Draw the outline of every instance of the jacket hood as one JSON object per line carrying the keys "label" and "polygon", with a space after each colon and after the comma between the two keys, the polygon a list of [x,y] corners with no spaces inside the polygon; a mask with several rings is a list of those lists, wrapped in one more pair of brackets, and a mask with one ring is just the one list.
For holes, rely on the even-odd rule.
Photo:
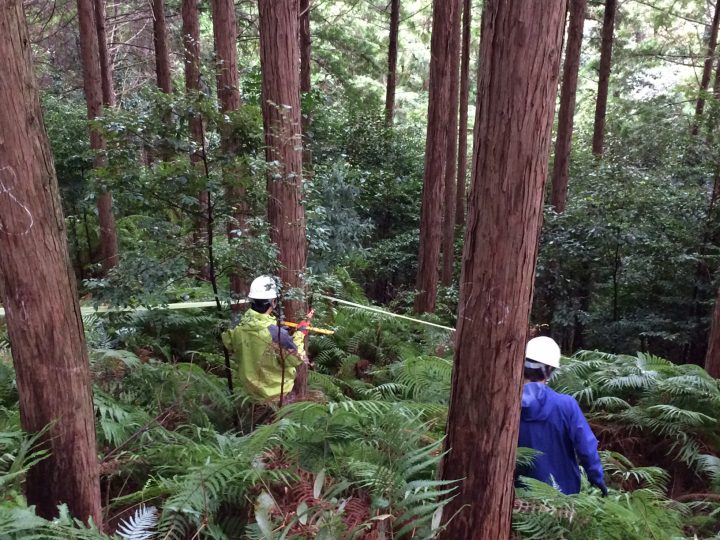
{"label": "jacket hood", "polygon": [[245,328],[250,328],[267,329],[268,326],[277,324],[276,319],[271,315],[260,313],[252,309],[248,309],[243,316],[241,323]]}
{"label": "jacket hood", "polygon": [[545,383],[531,382],[523,385],[521,419],[529,421],[540,421],[544,420],[548,417],[549,411],[546,406],[549,390]]}

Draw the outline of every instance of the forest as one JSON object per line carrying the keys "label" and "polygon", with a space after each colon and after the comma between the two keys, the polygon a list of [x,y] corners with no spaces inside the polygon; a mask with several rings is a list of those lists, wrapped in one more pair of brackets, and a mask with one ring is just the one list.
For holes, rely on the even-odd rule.
{"label": "forest", "polygon": [[0,0],[0,540],[568,539],[720,539],[720,1],[693,0]]}

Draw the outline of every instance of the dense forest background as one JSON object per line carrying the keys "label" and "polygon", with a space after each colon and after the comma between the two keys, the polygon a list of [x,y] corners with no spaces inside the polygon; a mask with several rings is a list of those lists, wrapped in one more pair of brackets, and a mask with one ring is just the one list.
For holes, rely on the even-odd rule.
{"label": "dense forest background", "polygon": [[[21,414],[47,398],[43,389],[24,394],[19,341],[0,323],[0,538],[96,538],[118,533],[125,538],[453,538],[462,530],[530,538],[711,538],[720,533],[720,387],[720,303],[717,307],[720,263],[720,140],[720,62],[717,47],[720,6],[704,0],[553,0],[544,21],[558,21],[565,52],[557,54],[558,76],[516,80],[542,103],[546,84],[560,89],[545,111],[552,122],[551,141],[516,109],[529,126],[517,147],[535,149],[540,173],[491,187],[481,177],[496,141],[484,121],[494,109],[489,74],[514,73],[522,58],[555,48],[541,36],[520,45],[497,30],[495,50],[519,50],[512,66],[482,64],[494,51],[480,48],[482,10],[504,10],[513,2],[441,0],[181,1],[24,0],[24,7],[44,120],[56,170],[72,268],[80,297],[92,388],[97,443],[86,455],[99,456],[99,495],[84,516],[62,495],[62,466],[47,465],[56,500],[36,504],[41,467],[82,453],[55,443],[55,424],[30,429]],[[554,336],[568,357],[551,384],[579,400],[600,440],[611,496],[603,499],[584,482],[582,494],[569,498],[534,482],[511,497],[516,440],[487,437],[463,457],[486,468],[458,489],[459,450],[438,467],[464,429],[468,435],[510,432],[495,413],[518,403],[491,403],[492,395],[510,395],[519,368],[489,392],[499,370],[467,344],[495,339],[478,318],[475,338],[461,339],[462,290],[486,254],[468,252],[496,230],[538,231],[512,213],[479,230],[501,206],[500,198],[481,200],[481,189],[525,194],[545,179],[529,333]],[[307,376],[305,401],[265,411],[232,385],[219,334],[237,319],[253,276],[275,274],[283,280],[284,317],[298,322],[312,306],[316,324],[336,333],[307,341],[314,368]],[[472,425],[459,420],[457,366],[475,356],[484,367],[462,364],[488,383],[471,404],[487,417]],[[533,292],[519,274],[532,263],[514,243],[496,275],[518,276],[517,290]],[[508,515],[454,519],[462,499]],[[425,326],[362,309],[373,305],[433,324]],[[213,309],[170,310],[169,303],[215,301]],[[90,76],[87,43],[89,34],[98,47]],[[298,8],[287,27],[277,5]],[[504,454],[506,469],[480,458]],[[89,514],[100,529],[84,528]],[[521,448],[517,461],[533,458]]]}

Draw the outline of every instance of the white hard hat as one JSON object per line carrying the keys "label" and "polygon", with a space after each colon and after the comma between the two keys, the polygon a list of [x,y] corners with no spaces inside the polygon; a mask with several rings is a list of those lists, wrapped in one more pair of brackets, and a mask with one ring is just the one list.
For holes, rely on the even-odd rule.
{"label": "white hard hat", "polygon": [[525,356],[527,360],[549,366],[555,368],[559,367],[561,354],[560,347],[552,338],[542,336],[531,339],[527,344]]}
{"label": "white hard hat", "polygon": [[248,297],[249,299],[264,300],[276,299],[278,295],[277,292],[277,286],[274,279],[270,276],[265,275],[255,278],[250,286]]}

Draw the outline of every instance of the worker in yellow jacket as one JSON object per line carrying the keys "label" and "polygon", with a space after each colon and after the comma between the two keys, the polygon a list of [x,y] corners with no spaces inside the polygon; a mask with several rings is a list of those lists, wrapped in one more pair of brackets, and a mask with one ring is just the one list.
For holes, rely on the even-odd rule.
{"label": "worker in yellow jacket", "polygon": [[[233,367],[235,379],[251,397],[259,401],[267,402],[292,393],[294,384],[296,369],[300,364],[308,362],[304,347],[304,340],[309,324],[305,321],[299,324],[297,330],[291,338],[286,328],[277,325],[277,321],[271,314],[277,303],[277,287],[274,279],[269,276],[260,276],[252,282],[248,296],[250,303],[250,307],[236,327],[223,333],[222,338],[224,344],[233,355]],[[292,401],[284,397],[283,402]]]}

